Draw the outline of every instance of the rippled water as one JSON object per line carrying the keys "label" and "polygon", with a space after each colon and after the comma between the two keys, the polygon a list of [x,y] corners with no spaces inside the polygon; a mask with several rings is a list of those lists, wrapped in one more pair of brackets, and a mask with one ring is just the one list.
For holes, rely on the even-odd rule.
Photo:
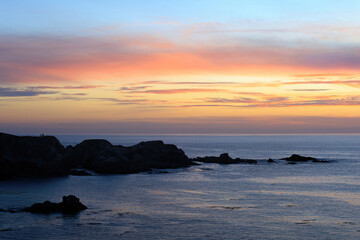
{"label": "rippled water", "polygon": [[[123,175],[91,176],[71,176],[62,178],[40,179],[21,179],[0,182],[0,208],[19,208],[47,200],[60,201],[62,196],[72,194],[77,196],[90,208],[76,215],[36,215],[28,213],[0,213],[0,239],[204,239],[360,239],[360,135],[310,136],[300,135],[282,136],[278,135],[258,136],[177,136],[100,136],[109,140],[114,144],[131,145],[144,140],[162,139],[167,143],[173,143],[182,148],[189,157],[215,155],[228,151],[231,157],[251,158],[261,160],[259,165],[229,165],[207,164],[183,169],[169,170],[167,174],[158,172]],[[269,157],[276,159],[289,156],[294,153],[332,160],[331,164],[307,163],[288,165],[281,161],[273,164],[264,161]],[[86,138],[100,138],[96,136],[58,136],[64,145],[75,144]]]}

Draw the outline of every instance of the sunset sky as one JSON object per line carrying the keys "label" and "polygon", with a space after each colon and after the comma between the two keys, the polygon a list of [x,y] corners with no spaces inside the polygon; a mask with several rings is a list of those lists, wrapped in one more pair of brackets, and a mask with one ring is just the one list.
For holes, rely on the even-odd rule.
{"label": "sunset sky", "polygon": [[159,1],[153,0],[112,1],[78,0],[2,0],[0,4],[0,132],[19,134],[152,134],[179,133],[193,134],[301,133],[360,133],[360,0],[273,0],[242,1],[180,0]]}

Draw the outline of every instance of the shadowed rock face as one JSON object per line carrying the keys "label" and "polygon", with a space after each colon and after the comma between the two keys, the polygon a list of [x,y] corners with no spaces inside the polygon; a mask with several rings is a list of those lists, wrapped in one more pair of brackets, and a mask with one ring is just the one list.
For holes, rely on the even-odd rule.
{"label": "shadowed rock face", "polygon": [[71,173],[71,169],[79,166],[100,173],[134,173],[143,171],[147,171],[152,168],[173,168],[186,167],[193,164],[181,149],[178,149],[175,145],[165,144],[161,141],[142,142],[131,147],[115,146],[105,140],[86,140],[74,147],[70,146],[65,149],[56,138],[51,136],[29,137],[20,137],[3,133],[0,133],[0,179],[6,179],[18,176],[48,176],[65,175]]}
{"label": "shadowed rock face", "polygon": [[72,195],[68,195],[70,196],[63,196],[63,198],[62,202],[58,203],[53,203],[49,201],[46,201],[42,203],[36,203],[31,206],[24,209],[22,211],[26,212],[37,213],[47,213],[45,214],[52,213],[60,212],[63,213],[76,213],[83,210],[87,209],[87,207],[80,202],[79,198],[76,197]]}
{"label": "shadowed rock face", "polygon": [[213,156],[199,157],[192,159],[194,161],[207,163],[211,163],[228,164],[244,163],[253,164],[257,164],[257,162],[256,160],[248,159],[244,159],[236,158],[234,159],[229,156],[228,153],[224,153],[217,157]]}
{"label": "shadowed rock face", "polygon": [[0,133],[0,179],[9,178],[13,176],[44,176],[63,175],[68,172],[63,163],[63,156],[65,149],[56,138],[51,136],[35,137],[20,137],[2,133]]}
{"label": "shadowed rock face", "polygon": [[142,142],[136,145],[130,147],[114,146],[106,140],[86,140],[67,151],[66,164],[70,167],[81,165],[86,168],[93,170],[99,173],[132,173],[144,171],[147,171],[152,168],[172,168],[185,167],[191,165],[192,163],[181,149],[178,149],[175,145],[165,144],[161,141]]}

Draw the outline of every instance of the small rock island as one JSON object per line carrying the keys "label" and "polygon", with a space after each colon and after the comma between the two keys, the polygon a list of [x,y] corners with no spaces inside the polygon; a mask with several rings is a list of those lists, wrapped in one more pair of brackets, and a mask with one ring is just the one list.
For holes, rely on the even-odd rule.
{"label": "small rock island", "polygon": [[73,195],[68,195],[70,196],[63,196],[62,201],[63,202],[55,203],[48,201],[46,201],[42,203],[36,203],[29,207],[25,208],[21,211],[33,213],[42,213],[46,214],[53,213],[60,213],[73,214],[81,211],[87,209],[87,207],[80,202],[79,198]]}

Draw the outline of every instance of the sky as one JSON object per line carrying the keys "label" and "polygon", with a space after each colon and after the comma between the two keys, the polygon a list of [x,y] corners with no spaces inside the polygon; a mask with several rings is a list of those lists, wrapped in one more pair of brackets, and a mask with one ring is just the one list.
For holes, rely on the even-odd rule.
{"label": "sky", "polygon": [[285,134],[298,133],[305,134],[360,133],[360,1],[314,0],[256,0],[191,1],[183,0],[156,1],[74,0],[1,0],[0,5],[0,132],[19,134],[256,134]]}

